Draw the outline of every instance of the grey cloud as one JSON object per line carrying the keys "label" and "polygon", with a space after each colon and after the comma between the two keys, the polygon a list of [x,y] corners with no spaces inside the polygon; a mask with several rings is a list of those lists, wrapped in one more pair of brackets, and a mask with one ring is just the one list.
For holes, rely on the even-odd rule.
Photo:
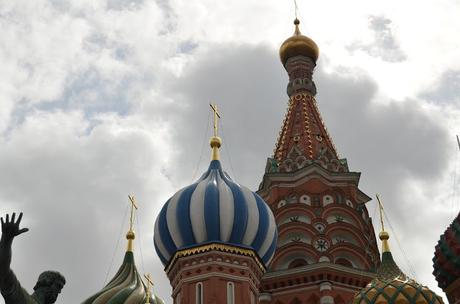
{"label": "grey cloud", "polygon": [[144,3],[144,0],[107,0],[107,8],[110,9],[120,10],[131,9],[135,9],[140,6]]}
{"label": "grey cloud", "polygon": [[443,105],[450,104],[460,106],[460,70],[449,70],[444,72],[435,84],[430,88],[426,91],[421,93],[420,97],[425,99],[431,102]]}
{"label": "grey cloud", "polygon": [[[160,161],[165,153],[160,140],[152,140],[157,136],[135,122],[128,122],[116,118],[108,119],[85,136],[87,123],[79,112],[37,112],[28,116],[23,124],[12,132],[9,140],[2,140],[2,149],[0,153],[0,212],[25,211],[23,224],[32,230],[15,242],[13,268],[26,289],[31,290],[39,273],[47,268],[61,271],[66,277],[68,282],[59,302],[78,303],[102,287],[118,239],[127,229],[122,220],[127,204],[127,194],[135,193],[142,210],[142,225],[138,231],[138,240],[142,235],[142,242],[146,244],[152,242],[149,233],[153,216],[157,213],[161,200],[158,189],[169,189],[170,183],[161,173],[166,163]],[[158,264],[145,263],[148,271],[154,270],[159,287],[167,279],[158,276],[164,276]],[[112,269],[111,276],[121,262],[125,241],[121,240]],[[144,256],[153,262],[151,249]],[[168,296],[168,287],[164,288],[163,298]],[[137,256],[138,266],[141,271],[141,257]],[[6,211],[4,201],[10,207]]]}
{"label": "grey cloud", "polygon": [[398,62],[406,60],[406,54],[401,49],[390,27],[392,22],[390,19],[382,16],[369,16],[369,27],[374,33],[374,40],[370,43],[365,43],[358,41],[353,43],[347,47],[349,51],[353,52],[357,50],[361,50],[374,57],[378,57],[385,61],[392,62]]}
{"label": "grey cloud", "polygon": [[[282,124],[282,118],[279,114],[283,112],[287,103],[285,92],[286,77],[282,67],[277,61],[276,53],[264,46],[253,47],[233,45],[213,45],[211,51],[199,54],[200,59],[187,68],[183,76],[179,78],[168,79],[165,84],[166,91],[172,93],[172,97],[182,110],[174,113],[181,117],[170,118],[180,122],[176,128],[178,140],[188,149],[182,151],[181,159],[187,158],[191,160],[199,160],[203,139],[206,143],[200,169],[207,165],[210,151],[207,143],[210,133],[204,134],[206,127],[209,110],[209,103],[216,102],[221,110],[223,131],[223,153],[222,158],[226,164],[226,168],[232,176],[242,183],[256,188],[258,181],[254,176],[262,176],[265,165],[266,157],[270,155],[276,140],[276,133]],[[196,167],[196,161],[185,161],[180,171],[191,179]]]}
{"label": "grey cloud", "polygon": [[102,76],[100,71],[92,66],[83,72],[69,77],[62,95],[56,100],[40,104],[37,108],[42,110],[51,109],[76,110],[83,110],[86,116],[90,117],[98,113],[114,112],[120,115],[126,115],[130,108],[129,92],[129,88],[135,85],[139,80],[134,76],[127,73],[119,78],[113,79]]}
{"label": "grey cloud", "polygon": [[[318,81],[320,106],[324,113],[327,124],[334,134],[338,133],[334,138],[339,146],[344,146],[347,150],[343,151],[345,155],[362,161],[367,160],[363,165],[368,170],[374,170],[378,172],[395,171],[407,177],[434,180],[441,177],[447,166],[447,150],[448,144],[447,131],[434,114],[423,110],[423,102],[419,100],[391,101],[383,104],[375,101],[376,85],[365,75],[353,76],[357,78],[345,77],[336,72],[335,75],[327,75],[319,72]],[[342,129],[346,125],[347,131],[333,131]]]}
{"label": "grey cloud", "polygon": [[17,102],[12,110],[8,127],[4,132],[4,136],[9,136],[10,132],[22,124],[27,117],[38,111],[54,111],[58,110],[65,111],[81,111],[92,124],[97,124],[98,113],[115,113],[122,116],[127,115],[131,108],[132,102],[130,99],[132,92],[132,88],[135,88],[137,84],[143,82],[134,75],[127,73],[119,78],[112,79],[101,74],[101,70],[94,67],[88,67],[87,69],[68,76],[61,94],[56,99],[50,100],[43,100],[39,103]]}
{"label": "grey cloud", "polygon": [[[188,127],[179,130],[179,124],[176,129],[181,142],[186,142],[188,147],[196,146],[197,135],[203,138],[209,102],[217,102],[222,110],[225,135],[230,137],[228,142],[224,142],[231,154],[234,163],[245,163],[247,168],[236,168],[235,170],[244,170],[243,178],[255,186],[255,181],[250,182],[246,176],[252,172],[261,172],[264,167],[265,157],[271,155],[284,114],[287,102],[285,91],[287,77],[273,50],[264,47],[232,46],[214,46],[210,52],[200,54],[202,60],[196,61],[179,79],[170,79],[166,85],[168,92],[173,92],[175,101],[182,105],[183,111],[175,113],[181,116],[181,124]],[[374,101],[378,86],[369,76],[355,71],[343,70],[328,74],[323,71],[320,64],[315,75],[319,93],[317,99],[324,116],[326,124],[330,129],[342,155],[359,161],[360,167],[379,172],[395,172],[403,178],[415,178],[429,180],[439,179],[446,167],[446,130],[436,119],[422,109],[422,101],[412,100],[383,103]],[[192,150],[197,155],[201,147],[197,147]]]}
{"label": "grey cloud", "polygon": [[179,44],[178,48],[178,52],[181,53],[189,54],[190,53],[198,47],[198,43],[191,41],[185,41],[180,44]]}

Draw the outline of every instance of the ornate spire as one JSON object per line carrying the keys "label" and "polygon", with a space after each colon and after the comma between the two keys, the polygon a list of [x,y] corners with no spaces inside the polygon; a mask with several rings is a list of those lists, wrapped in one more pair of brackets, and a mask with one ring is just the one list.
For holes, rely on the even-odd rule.
{"label": "ornate spire", "polygon": [[214,133],[210,140],[210,145],[212,149],[212,154],[211,159],[214,160],[219,160],[220,158],[219,148],[221,147],[222,141],[220,137],[218,137],[218,119],[222,118],[221,117],[220,114],[217,109],[217,105],[215,104],[210,104],[210,106],[213,112],[214,116],[214,121],[213,125]]}
{"label": "ornate spire", "polygon": [[314,97],[316,93],[316,87],[313,81],[313,73],[319,53],[316,43],[311,39],[301,34],[299,26],[300,22],[297,18],[293,21],[295,26],[294,34],[283,43],[280,48],[280,58],[289,76],[289,82],[287,88],[287,93],[290,98],[288,108],[275,149],[271,167],[277,167],[282,172],[294,171],[313,163],[318,163],[328,170],[336,172],[349,172],[345,160],[340,160],[334,145],[323,122]]}

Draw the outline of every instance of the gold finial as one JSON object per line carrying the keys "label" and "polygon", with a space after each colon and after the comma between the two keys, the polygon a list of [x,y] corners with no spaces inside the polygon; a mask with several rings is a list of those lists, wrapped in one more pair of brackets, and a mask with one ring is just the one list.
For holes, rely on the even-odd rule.
{"label": "gold finial", "polygon": [[380,195],[376,193],[376,197],[379,205],[379,210],[381,225],[381,232],[379,233],[379,237],[382,242],[382,253],[386,252],[390,252],[389,244],[388,242],[389,236],[388,232],[385,231],[384,222],[384,210],[383,205],[380,199]]}
{"label": "gold finial", "polygon": [[213,112],[214,116],[214,120],[213,124],[214,130],[214,134],[211,138],[210,141],[210,145],[212,149],[212,155],[211,159],[214,160],[219,160],[220,158],[219,153],[219,149],[222,143],[222,141],[220,137],[218,137],[218,119],[222,118],[221,117],[220,114],[217,109],[217,105],[215,104],[210,104],[210,106]]}
{"label": "gold finial", "polygon": [[154,284],[151,278],[151,276],[149,272],[148,274],[144,274],[144,278],[146,279],[147,283],[147,291],[146,304],[150,304],[151,290]]}
{"label": "gold finial", "polygon": [[295,30],[294,35],[298,36],[302,34],[301,33],[299,27],[300,22],[299,19],[295,18],[294,22],[295,28]]}
{"label": "gold finial", "polygon": [[295,27],[295,31],[294,35],[301,35],[299,28],[300,20],[299,22],[298,16],[299,10],[298,5],[296,0],[294,0],[295,19],[294,22]]}
{"label": "gold finial", "polygon": [[127,240],[128,238],[128,242],[127,251],[133,252],[133,241],[135,238],[135,234],[133,229],[134,221],[134,212],[135,208],[136,210],[138,209],[134,196],[130,195],[128,195],[129,201],[130,199],[131,206],[130,223],[129,230],[126,235]]}

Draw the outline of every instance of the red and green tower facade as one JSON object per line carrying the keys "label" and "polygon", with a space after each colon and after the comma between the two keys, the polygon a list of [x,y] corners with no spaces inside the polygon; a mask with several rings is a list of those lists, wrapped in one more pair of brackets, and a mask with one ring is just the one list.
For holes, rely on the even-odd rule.
{"label": "red and green tower facade", "polygon": [[289,76],[287,91],[289,98],[288,107],[275,149],[273,157],[268,159],[266,169],[258,194],[267,202],[274,214],[279,233],[276,251],[267,273],[262,278],[261,285],[260,304],[272,303],[281,304],[304,303],[338,304],[351,302],[355,293],[364,287],[375,277],[375,272],[380,262],[373,225],[365,204],[371,199],[358,188],[360,173],[349,171],[346,159],[340,158],[323,122],[315,99],[316,87],[313,81],[313,74],[319,52],[314,41],[300,33],[298,20],[294,20],[295,30],[294,35],[286,40],[280,48],[280,58]]}
{"label": "red and green tower facade", "polygon": [[433,273],[438,283],[438,285],[446,294],[450,304],[460,304],[460,212],[441,237],[435,248],[435,253],[433,259],[433,265],[434,269]]}

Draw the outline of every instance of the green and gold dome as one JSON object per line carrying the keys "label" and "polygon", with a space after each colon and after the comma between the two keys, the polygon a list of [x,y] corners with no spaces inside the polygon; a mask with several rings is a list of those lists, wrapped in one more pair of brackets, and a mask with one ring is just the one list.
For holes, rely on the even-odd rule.
{"label": "green and gold dome", "polygon": [[364,288],[356,294],[352,304],[443,304],[442,298],[437,295],[427,287],[420,284],[403,273],[397,265],[394,260],[388,244],[389,234],[384,229],[382,219],[382,232],[380,232],[379,237],[382,242],[382,261],[377,271],[376,278],[373,280]]}
{"label": "green and gold dome", "polygon": [[135,264],[133,249],[133,242],[135,238],[135,234],[133,230],[133,216],[134,208],[137,208],[133,197],[129,197],[132,203],[131,214],[130,228],[126,235],[127,241],[127,248],[123,262],[115,275],[106,286],[92,296],[85,300],[82,304],[164,304],[164,302],[157,296],[151,293],[150,280],[150,276],[146,277],[147,281],[147,285],[144,281]]}
{"label": "green and gold dome", "polygon": [[160,298],[155,295],[152,296],[137,269],[135,264],[133,252],[131,251],[127,251],[122,264],[116,274],[106,286],[101,290],[83,302],[83,304],[104,304],[108,303],[125,304],[143,304],[147,303],[154,304],[165,304]]}

